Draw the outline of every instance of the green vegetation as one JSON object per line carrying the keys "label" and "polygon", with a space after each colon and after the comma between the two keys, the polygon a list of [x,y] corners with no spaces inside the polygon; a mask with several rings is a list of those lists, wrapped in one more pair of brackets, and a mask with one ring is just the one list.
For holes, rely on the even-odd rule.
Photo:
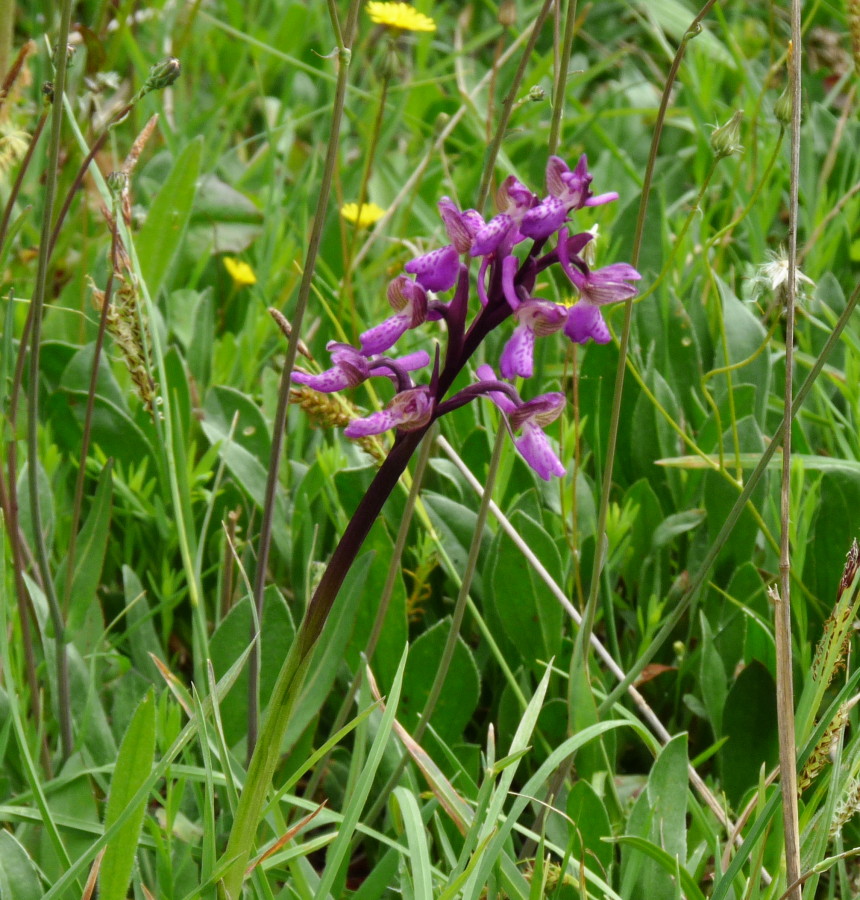
{"label": "green vegetation", "polygon": [[[811,3],[802,18],[802,126],[792,136],[790,10],[762,4],[707,6],[701,21],[687,2],[416,2],[414,11],[345,0],[81,3],[0,5],[0,36],[14,15],[13,67],[0,113],[0,464],[0,898],[312,898],[726,900],[849,898],[860,892],[858,677],[850,658],[860,590],[854,541],[860,519],[860,154],[860,7]],[[598,226],[593,268],[629,262],[642,274],[636,299],[602,308],[613,340],[574,344],[560,332],[536,340],[533,377],[515,382],[525,401],[555,391],[566,398],[560,417],[545,427],[566,474],[543,481],[512,444],[501,410],[480,398],[433,423],[369,530],[338,592],[326,567],[393,443],[393,432],[348,439],[344,425],[383,409],[395,392],[383,378],[327,395],[289,381],[290,372],[329,369],[328,341],[352,343],[391,314],[386,290],[411,259],[449,242],[436,204],[442,196],[492,217],[496,191],[511,174],[541,198],[550,155],[574,165],[586,153],[594,193],[618,192],[619,200],[571,212],[571,234]],[[777,700],[796,711],[798,849],[784,837]],[[450,390],[474,384],[479,364],[497,365],[514,326],[510,318],[487,336]],[[431,320],[402,334],[393,357],[444,346],[453,325]],[[533,293],[562,308],[578,297],[558,265],[540,270]],[[790,460],[781,453],[787,359],[795,397]],[[788,314],[790,227],[797,222],[796,312]],[[793,696],[777,670],[792,650]],[[470,318],[480,311],[471,261]],[[780,581],[782,531],[791,549]]]}

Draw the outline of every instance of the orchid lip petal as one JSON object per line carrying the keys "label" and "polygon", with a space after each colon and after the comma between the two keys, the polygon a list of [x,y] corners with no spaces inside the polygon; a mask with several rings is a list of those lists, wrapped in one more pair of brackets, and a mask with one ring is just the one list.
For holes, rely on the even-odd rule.
{"label": "orchid lip petal", "polygon": [[405,313],[401,313],[386,319],[381,323],[362,333],[360,339],[363,355],[369,356],[385,352],[392,347],[410,326],[411,317]]}
{"label": "orchid lip petal", "polygon": [[599,307],[585,301],[579,301],[569,310],[564,332],[575,343],[586,343],[590,338],[599,344],[608,343],[611,339],[610,333]]}
{"label": "orchid lip petal", "polygon": [[471,256],[485,256],[498,250],[508,236],[516,230],[516,223],[510,215],[502,213],[492,219],[475,234],[470,252]]}
{"label": "orchid lip petal", "polygon": [[453,243],[440,248],[436,249],[413,259],[404,266],[405,271],[416,276],[417,280],[424,289],[436,292],[449,290],[456,283],[459,267],[459,255]]}
{"label": "orchid lip petal", "polygon": [[514,440],[515,445],[528,465],[545,481],[549,481],[553,475],[560,477],[566,475],[566,469],[551,448],[548,438],[537,425],[528,425],[524,427],[522,436]]}
{"label": "orchid lip petal", "polygon": [[557,197],[550,195],[537,206],[526,213],[519,227],[522,234],[526,237],[538,240],[545,239],[560,229],[566,220],[567,212],[565,204]]}
{"label": "orchid lip petal", "polygon": [[535,331],[523,324],[515,328],[511,338],[507,341],[499,361],[500,370],[503,376],[510,379],[518,376],[528,378],[533,375],[533,358],[535,342]]}
{"label": "orchid lip petal", "polygon": [[303,385],[322,393],[330,393],[342,390],[351,386],[350,381],[345,371],[337,366],[316,375],[299,370],[291,372],[291,380],[295,383]]}

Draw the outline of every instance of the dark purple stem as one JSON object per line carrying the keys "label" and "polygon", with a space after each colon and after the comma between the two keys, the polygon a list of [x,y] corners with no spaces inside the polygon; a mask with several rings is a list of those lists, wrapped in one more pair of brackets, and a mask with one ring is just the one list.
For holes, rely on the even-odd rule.
{"label": "dark purple stem", "polygon": [[[443,399],[456,379],[487,335],[513,313],[503,293],[500,261],[494,261],[490,268],[490,280],[487,305],[478,314],[464,335],[465,317],[468,298],[468,269],[461,264],[455,294],[446,316],[449,332],[449,340],[443,370],[438,373],[438,353],[430,388],[437,401],[432,419],[420,429],[407,432],[399,430],[392,448],[352,516],[315,591],[298,635],[300,660],[310,652],[321,633],[339,591],[369,532],[424,436],[436,419],[491,389],[508,394],[515,389],[502,382],[491,382],[466,388],[448,401]],[[537,240],[515,276],[515,283],[531,293],[539,268],[536,258],[545,242]]]}

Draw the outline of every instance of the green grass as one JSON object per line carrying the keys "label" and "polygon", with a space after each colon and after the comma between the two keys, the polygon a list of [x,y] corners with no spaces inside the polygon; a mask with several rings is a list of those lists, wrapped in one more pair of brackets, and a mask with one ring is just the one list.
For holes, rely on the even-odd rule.
{"label": "green grass", "polygon": [[[174,898],[237,896],[249,855],[243,895],[258,898],[694,898],[776,900],[788,891],[779,787],[774,586],[780,573],[780,480],[787,324],[772,262],[788,245],[791,134],[773,114],[787,81],[788,7],[714,5],[668,85],[671,62],[697,11],[682,1],[580,4],[570,57],[558,65],[568,6],[531,36],[543,2],[415,3],[438,24],[435,33],[394,32],[373,24],[361,4],[311,2],[153,3],[75,4],[56,180],[51,172],[52,110],[29,157],[19,136],[36,133],[61,18],[18,8],[14,49],[36,41],[0,114],[0,203],[8,207],[0,307],[0,822],[0,899],[89,896]],[[409,259],[446,241],[436,203],[444,194],[471,208],[511,174],[542,195],[546,160],[553,151],[572,164],[587,152],[595,192],[618,191],[618,202],[576,212],[578,231],[599,223],[596,266],[633,260],[643,276],[627,329],[623,304],[605,309],[614,341],[575,347],[560,334],[538,339],[535,376],[521,385],[524,397],[561,390],[569,402],[549,431],[568,474],[545,484],[522,462],[491,404],[472,403],[443,418],[388,499],[312,647],[305,614],[316,586],[392,438],[361,446],[298,404],[281,405],[284,368],[326,369],[328,340],[351,342],[390,313],[385,289]],[[794,414],[788,519],[802,895],[807,900],[856,896],[860,767],[852,644],[859,585],[852,572],[839,589],[860,506],[860,329],[854,307],[860,270],[857,78],[844,5],[822,2],[805,8],[797,221],[800,282],[794,334]],[[393,392],[377,380],[335,396],[327,413],[350,417],[382,408]],[[113,123],[166,51],[182,60],[177,82],[146,94]],[[741,108],[740,150],[716,160],[710,135]],[[387,211],[379,224],[361,228],[339,216],[341,205],[363,199]],[[441,325],[432,321],[399,339],[398,355],[445,342]],[[121,195],[110,186],[150,117],[159,116]],[[70,198],[49,262],[40,257],[53,184],[53,215]],[[572,290],[554,268],[540,274],[536,294],[562,303]],[[471,363],[497,362],[512,325],[504,322]],[[233,280],[225,258],[249,264],[256,283]],[[661,123],[644,220],[639,220],[652,145]],[[586,677],[576,636],[594,634]],[[28,339],[42,292],[38,358]],[[268,308],[297,325],[290,344]],[[101,340],[99,291],[112,301]],[[304,677],[279,679],[286,658]],[[98,143],[94,164],[81,180],[80,165]],[[250,742],[264,747],[249,769]]]}

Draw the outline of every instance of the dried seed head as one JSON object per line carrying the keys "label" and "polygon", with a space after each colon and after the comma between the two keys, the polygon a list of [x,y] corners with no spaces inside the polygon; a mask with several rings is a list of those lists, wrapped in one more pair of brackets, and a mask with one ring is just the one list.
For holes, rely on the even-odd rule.
{"label": "dried seed head", "polygon": [[[345,428],[356,415],[350,404],[338,395],[322,393],[302,385],[302,387],[290,391],[290,402],[299,405],[306,414],[315,422],[324,427]],[[387,455],[385,449],[375,436],[357,438],[356,442],[381,465]]]}
{"label": "dried seed head", "polygon": [[860,568],[860,550],[856,537],[853,541],[846,557],[846,561],[838,592],[838,598],[849,588],[855,579]]}
{"label": "dried seed head", "polygon": [[798,792],[802,793],[810,785],[825,766],[831,762],[831,755],[848,721],[848,715],[851,704],[846,703],[841,706],[808,759],[798,778]]}
{"label": "dried seed head", "polygon": [[847,5],[848,21],[851,38],[852,52],[855,74],[860,79],[860,0],[848,0]]}
{"label": "dried seed head", "polygon": [[852,779],[848,785],[845,794],[840,799],[837,804],[830,829],[830,836],[833,837],[837,835],[845,824],[853,817],[860,807],[860,780],[856,779]]}

